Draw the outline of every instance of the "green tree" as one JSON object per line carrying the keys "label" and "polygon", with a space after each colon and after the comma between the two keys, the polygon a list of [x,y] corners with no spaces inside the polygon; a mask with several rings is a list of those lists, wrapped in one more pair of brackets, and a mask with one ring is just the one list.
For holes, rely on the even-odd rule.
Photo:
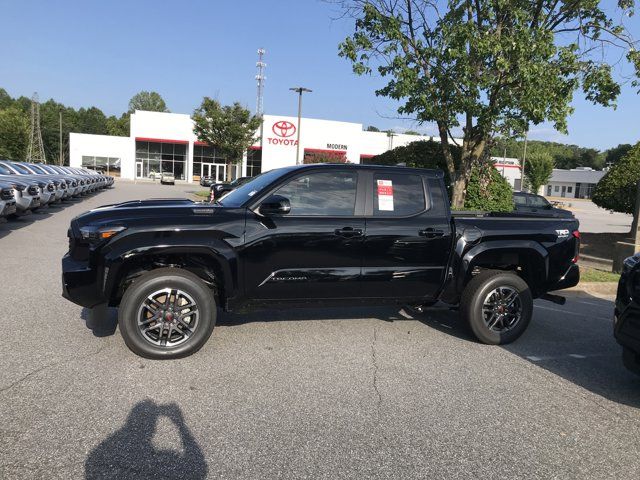
{"label": "green tree", "polygon": [[130,132],[130,115],[127,113],[123,113],[119,118],[113,115],[107,118],[106,124],[108,135],[121,136],[129,136]]}
{"label": "green tree", "polygon": [[28,116],[18,108],[14,106],[0,110],[0,158],[19,160],[25,160],[29,139],[29,130],[30,128]]}
{"label": "green tree", "polygon": [[404,134],[409,135],[420,135],[420,133],[416,131],[412,130],[406,130],[404,133]]}
{"label": "green tree", "polygon": [[640,179],[640,141],[607,172],[597,185],[593,194],[592,199],[595,204],[603,208],[619,212],[633,214],[636,199],[637,183]]}
{"label": "green tree", "polygon": [[630,151],[634,147],[630,144],[620,144],[616,147],[614,147],[604,152],[604,162],[606,166],[610,166],[614,165]]}
{"label": "green tree", "polygon": [[547,153],[538,153],[534,152],[527,156],[525,163],[525,178],[528,186],[533,193],[538,193],[540,187],[546,184],[551,177],[554,166],[553,158]]}
{"label": "green tree", "polygon": [[128,114],[134,113],[135,110],[139,110],[159,112],[169,112],[169,111],[164,100],[160,94],[154,91],[141,91],[133,96],[129,101],[128,110]]}
{"label": "green tree", "polygon": [[[640,74],[640,54],[627,32],[617,19],[633,13],[633,0],[618,0],[618,7],[605,10],[597,0],[499,0],[451,0],[444,2],[429,0],[343,0],[344,9],[355,19],[355,32],[340,44],[339,54],[351,61],[355,74],[366,74],[375,70],[389,81],[375,93],[400,101],[399,114],[413,116],[417,122],[435,122],[453,185],[452,204],[458,208],[463,205],[472,167],[484,158],[494,136],[522,137],[531,125],[550,120],[560,132],[567,132],[567,116],[573,111],[571,104],[575,90],[581,88],[587,100],[605,106],[614,106],[621,87],[613,78],[611,65],[604,60],[609,50],[618,46]],[[456,162],[451,152],[451,130],[460,126],[463,133],[461,159]]]}
{"label": "green tree", "polygon": [[380,132],[380,129],[372,125],[368,125],[370,126],[366,127],[365,131],[372,132]]}
{"label": "green tree", "polygon": [[242,161],[243,156],[247,149],[257,140],[256,133],[260,126],[261,120],[260,116],[251,115],[250,111],[237,102],[232,105],[223,106],[216,100],[205,97],[192,116],[194,123],[194,132],[199,140],[215,147],[223,154],[227,163],[227,179],[231,178],[233,165]]}

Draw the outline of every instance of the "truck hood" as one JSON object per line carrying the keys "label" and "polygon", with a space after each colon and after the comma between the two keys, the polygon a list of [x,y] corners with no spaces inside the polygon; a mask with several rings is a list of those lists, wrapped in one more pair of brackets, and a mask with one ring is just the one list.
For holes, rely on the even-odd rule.
{"label": "truck hood", "polygon": [[189,224],[194,217],[211,216],[222,207],[205,203],[195,202],[188,199],[151,199],[147,200],[137,200],[103,206],[93,209],[78,216],[71,221],[73,225],[79,227],[87,225],[120,225],[124,226],[149,225],[176,225]]}

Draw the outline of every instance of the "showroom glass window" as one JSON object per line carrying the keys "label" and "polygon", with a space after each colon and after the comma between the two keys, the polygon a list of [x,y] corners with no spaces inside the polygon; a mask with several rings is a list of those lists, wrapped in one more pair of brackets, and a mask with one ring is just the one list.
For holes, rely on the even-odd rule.
{"label": "showroom glass window", "polygon": [[187,144],[183,143],[157,142],[136,141],[136,162],[142,164],[142,177],[158,178],[162,172],[171,172],[177,180],[186,180],[186,168]]}
{"label": "showroom glass window", "polygon": [[421,176],[408,174],[382,173],[376,173],[373,178],[374,208],[374,216],[406,216],[416,214],[425,210],[425,191]]}
{"label": "showroom glass window", "polygon": [[357,173],[352,171],[336,171],[332,172],[313,172],[297,177],[279,189],[275,193],[289,199],[291,206],[289,215],[304,216],[350,216],[354,214],[356,199]]}
{"label": "showroom glass window", "polygon": [[253,177],[258,175],[262,173],[262,151],[261,147],[256,149],[249,149],[247,152],[247,169],[246,176]]}
{"label": "showroom glass window", "polygon": [[212,173],[210,165],[218,164],[219,165],[226,165],[226,160],[222,155],[215,147],[207,145],[194,145],[193,174],[195,180],[199,179],[199,177],[203,175],[207,176],[211,175],[211,176],[215,175],[215,171]]}

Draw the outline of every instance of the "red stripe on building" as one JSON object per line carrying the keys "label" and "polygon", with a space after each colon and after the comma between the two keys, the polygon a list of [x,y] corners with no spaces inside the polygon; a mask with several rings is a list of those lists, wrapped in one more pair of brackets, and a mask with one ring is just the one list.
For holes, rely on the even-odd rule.
{"label": "red stripe on building", "polygon": [[375,157],[377,155],[371,154],[361,154],[360,157],[361,158],[367,159]]}
{"label": "red stripe on building", "polygon": [[135,140],[138,141],[143,141],[159,143],[164,143],[181,144],[185,144],[185,145],[189,143],[188,141],[180,140],[163,139],[153,138],[140,137],[136,137]]}
{"label": "red stripe on building", "polygon": [[250,145],[249,150],[260,150],[263,148],[260,146],[251,146]]}

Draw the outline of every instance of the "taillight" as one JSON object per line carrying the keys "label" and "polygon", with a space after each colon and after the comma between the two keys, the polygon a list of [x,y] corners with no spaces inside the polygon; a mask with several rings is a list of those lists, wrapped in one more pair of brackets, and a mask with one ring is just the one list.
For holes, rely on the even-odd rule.
{"label": "taillight", "polygon": [[573,237],[576,239],[575,254],[573,260],[572,258],[572,263],[577,263],[579,260],[580,240],[581,238],[580,231],[576,230],[572,232]]}

